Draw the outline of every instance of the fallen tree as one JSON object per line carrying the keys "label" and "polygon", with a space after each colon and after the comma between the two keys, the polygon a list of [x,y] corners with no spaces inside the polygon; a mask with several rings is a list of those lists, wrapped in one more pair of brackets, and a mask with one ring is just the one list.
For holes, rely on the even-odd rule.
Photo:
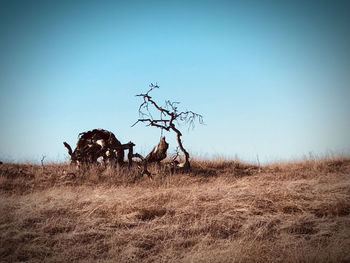
{"label": "fallen tree", "polygon": [[116,164],[120,166],[125,165],[124,159],[125,155],[124,151],[128,149],[128,164],[130,168],[133,163],[133,158],[137,158],[141,160],[139,167],[143,170],[139,173],[142,175],[145,174],[151,177],[151,173],[147,169],[149,163],[158,163],[167,157],[166,153],[168,148],[168,144],[165,140],[165,137],[162,137],[158,145],[154,147],[150,153],[145,157],[137,153],[133,154],[134,143],[130,142],[122,145],[112,132],[102,129],[95,129],[78,134],[80,135],[74,152],[71,147],[67,142],[63,142],[64,146],[66,147],[71,158],[71,163],[78,165],[78,166],[98,163],[98,159],[101,158],[101,163],[114,166]]}
{"label": "fallen tree", "polygon": [[115,136],[112,132],[102,129],[94,129],[89,131],[80,133],[78,137],[79,137],[75,150],[73,152],[71,146],[67,142],[63,142],[64,146],[66,147],[71,158],[71,162],[78,165],[85,164],[97,163],[100,157],[104,163],[111,164],[113,165],[117,163],[119,165],[124,165],[125,150],[129,150],[128,156],[129,166],[133,165],[132,164],[132,159],[134,156],[133,151],[134,143],[130,142],[126,144],[121,144],[119,140]]}

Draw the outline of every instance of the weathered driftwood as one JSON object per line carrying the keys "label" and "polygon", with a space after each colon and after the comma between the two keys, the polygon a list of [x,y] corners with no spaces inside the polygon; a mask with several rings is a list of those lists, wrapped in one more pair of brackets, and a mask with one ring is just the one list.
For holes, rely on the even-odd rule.
{"label": "weathered driftwood", "polygon": [[82,164],[96,163],[101,156],[104,163],[114,164],[116,163],[120,165],[124,165],[124,150],[129,150],[128,158],[129,160],[129,167],[132,163],[133,151],[133,146],[136,146],[131,142],[125,144],[121,144],[119,140],[115,136],[112,132],[102,129],[95,129],[85,132],[79,134],[79,139],[76,146],[75,150],[73,151],[69,144],[63,141],[64,146],[68,149],[68,153],[71,157],[71,163]]}
{"label": "weathered driftwood", "polygon": [[169,145],[166,141],[164,135],[160,140],[159,142],[145,158],[138,154],[135,154],[134,157],[138,157],[142,160],[141,162],[143,169],[141,173],[141,175],[145,174],[151,177],[151,173],[148,170],[148,164],[153,163],[158,163],[158,164],[167,157],[166,153],[169,146]]}
{"label": "weathered driftwood", "polygon": [[158,163],[167,157],[167,155],[166,153],[169,146],[165,139],[165,136],[161,137],[160,141],[157,146],[155,146],[152,150],[145,158],[145,160],[147,163],[151,163],[156,162]]}

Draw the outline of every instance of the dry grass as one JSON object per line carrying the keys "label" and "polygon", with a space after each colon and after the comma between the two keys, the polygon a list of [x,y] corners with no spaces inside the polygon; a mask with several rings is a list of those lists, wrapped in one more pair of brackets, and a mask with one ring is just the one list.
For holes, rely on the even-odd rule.
{"label": "dry grass", "polygon": [[65,164],[48,164],[43,167],[30,164],[1,164],[0,169],[0,191],[1,195],[0,210],[0,262],[7,262],[170,262],[350,262],[350,160],[345,158],[327,158],[265,165],[261,167],[234,161],[193,161],[193,171],[189,174],[169,174],[166,169],[159,170],[152,180],[145,178],[134,180],[135,170],[111,169],[104,171],[97,167],[77,171]]}

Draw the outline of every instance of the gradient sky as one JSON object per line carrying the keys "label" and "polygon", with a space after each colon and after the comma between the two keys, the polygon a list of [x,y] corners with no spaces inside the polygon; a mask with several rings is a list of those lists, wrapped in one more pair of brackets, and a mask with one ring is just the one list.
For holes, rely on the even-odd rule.
{"label": "gradient sky", "polygon": [[[145,154],[158,142],[160,134],[158,129],[140,124],[135,127],[130,127],[137,119],[140,99],[133,95],[146,91],[150,82],[158,83],[161,89],[154,91],[154,98],[161,103],[167,99],[181,102],[180,106],[203,114],[206,125],[198,125],[189,133],[184,127],[183,145],[194,155],[204,157],[220,156],[230,158],[237,156],[247,161],[255,160],[257,155],[263,161],[298,158],[308,154],[350,153],[350,1],[237,1],[0,1],[0,124],[0,159],[11,161],[39,161],[43,154],[50,161],[67,161],[68,155],[62,141],[75,145],[79,133],[96,127],[111,130],[123,144],[132,140],[136,145],[136,151]],[[171,144],[170,153],[176,145],[173,135],[165,133]]]}

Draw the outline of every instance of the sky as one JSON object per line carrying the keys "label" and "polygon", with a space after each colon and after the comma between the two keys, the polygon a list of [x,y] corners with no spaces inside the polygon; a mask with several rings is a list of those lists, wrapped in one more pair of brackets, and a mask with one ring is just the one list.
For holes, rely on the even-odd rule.
{"label": "sky", "polygon": [[[146,155],[159,140],[161,130],[141,124],[131,127],[138,117],[138,107],[142,101],[134,95],[148,91],[150,82],[157,83],[161,88],[152,92],[154,99],[162,105],[166,99],[182,102],[178,108],[201,113],[204,117],[205,126],[198,124],[192,131],[181,125],[184,145],[193,156],[204,158],[238,158],[254,162],[258,157],[261,162],[301,158],[306,155],[350,154],[350,1],[214,1],[40,1],[0,1],[0,160],[19,162],[25,161],[38,162],[44,155],[48,161],[60,162],[68,160],[68,153],[61,142],[66,141],[74,147],[80,132],[96,128],[111,130],[123,144],[133,140],[136,152]],[[173,153],[176,146],[175,134],[163,132],[170,144],[169,154]]]}

